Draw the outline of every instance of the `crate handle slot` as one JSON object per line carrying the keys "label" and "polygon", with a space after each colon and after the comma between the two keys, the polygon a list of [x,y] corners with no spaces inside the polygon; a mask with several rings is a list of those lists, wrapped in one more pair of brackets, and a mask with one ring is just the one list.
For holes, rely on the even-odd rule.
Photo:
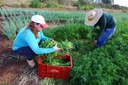
{"label": "crate handle slot", "polygon": [[59,71],[55,69],[50,70],[51,73],[59,73]]}

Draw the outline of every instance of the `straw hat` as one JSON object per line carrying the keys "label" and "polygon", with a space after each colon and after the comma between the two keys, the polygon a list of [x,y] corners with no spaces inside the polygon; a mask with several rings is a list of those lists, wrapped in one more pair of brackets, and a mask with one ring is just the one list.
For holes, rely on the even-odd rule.
{"label": "straw hat", "polygon": [[94,26],[98,21],[102,15],[103,14],[103,10],[101,9],[95,9],[93,10],[92,10],[88,12],[87,13],[85,19],[85,24],[89,26]]}
{"label": "straw hat", "polygon": [[47,28],[49,27],[48,24],[46,24],[44,17],[40,15],[33,15],[31,19],[31,21],[41,24],[42,27]]}

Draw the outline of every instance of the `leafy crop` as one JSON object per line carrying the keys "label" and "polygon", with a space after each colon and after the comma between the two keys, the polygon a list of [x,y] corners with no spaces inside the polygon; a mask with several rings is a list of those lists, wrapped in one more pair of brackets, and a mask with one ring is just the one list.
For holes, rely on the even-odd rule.
{"label": "leafy crop", "polygon": [[40,46],[40,47],[45,48],[49,48],[55,46],[57,43],[59,47],[63,49],[63,52],[59,52],[55,51],[55,52],[42,55],[40,56],[44,57],[43,61],[42,62],[47,64],[50,65],[54,65],[58,66],[69,65],[69,64],[70,63],[60,57],[64,55],[64,54],[68,54],[70,49],[74,48],[73,47],[72,43],[70,42],[64,41],[59,43],[59,42],[49,40],[45,40],[47,41],[43,41]]}

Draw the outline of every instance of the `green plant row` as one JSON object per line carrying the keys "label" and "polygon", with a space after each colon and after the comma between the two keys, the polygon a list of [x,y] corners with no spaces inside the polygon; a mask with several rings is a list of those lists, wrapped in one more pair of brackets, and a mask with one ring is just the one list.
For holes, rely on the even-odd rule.
{"label": "green plant row", "polygon": [[21,16],[25,15],[23,16],[29,16],[30,17],[35,14],[39,14],[45,17],[46,21],[57,21],[62,20],[63,21],[67,21],[71,20],[72,22],[72,19],[77,19],[76,22],[79,18],[80,20],[83,19],[84,15],[85,16],[84,12],[71,12],[57,11],[52,11],[40,10],[34,9],[30,10],[19,8],[15,9],[17,8],[8,9],[2,8],[0,10],[0,15],[3,17],[7,16],[5,17],[13,16],[11,17],[15,16],[14,17],[22,15]]}
{"label": "green plant row", "polygon": [[30,20],[31,16],[35,14],[39,14],[44,16],[47,22],[54,22],[69,23],[79,23],[84,21],[82,17],[83,17],[83,14],[82,13],[68,12],[56,11],[52,12],[48,11],[35,10],[31,10],[17,9],[2,9],[4,8],[0,9],[0,13],[2,17],[3,23],[3,25],[1,22],[0,26],[4,28],[3,31],[3,33],[8,37],[10,41],[13,41],[16,35],[19,30],[20,29],[26,26],[27,26],[28,22],[30,22]]}

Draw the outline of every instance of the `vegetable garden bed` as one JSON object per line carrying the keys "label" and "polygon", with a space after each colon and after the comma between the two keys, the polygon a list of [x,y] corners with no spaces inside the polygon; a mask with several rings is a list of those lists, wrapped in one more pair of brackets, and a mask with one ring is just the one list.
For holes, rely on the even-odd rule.
{"label": "vegetable garden bed", "polygon": [[[70,15],[70,13],[64,12],[59,13],[55,12],[48,12],[42,11],[44,12],[34,10],[33,14],[31,10],[31,12],[25,11],[26,13],[30,13],[29,17],[21,17],[23,16],[17,17],[10,17],[6,20],[5,16],[8,14],[3,9],[1,14],[3,19],[5,23],[0,25],[5,29],[1,31],[10,39],[11,42],[14,39],[15,35],[19,29],[21,27],[26,24],[26,23],[30,16],[36,13],[44,15],[49,23],[51,20],[52,22],[57,21],[65,21],[67,22],[62,25],[50,26],[50,28],[44,30],[44,34],[49,37],[50,37],[59,42],[67,41],[72,43],[73,45],[73,49],[72,49],[67,53],[72,56],[73,66],[70,72],[70,80],[67,85],[128,85],[128,51],[128,23],[127,25],[128,20],[127,13],[113,14],[117,22],[117,29],[114,35],[107,41],[103,47],[96,49],[91,45],[91,41],[94,37],[92,31],[90,31],[91,29],[84,25],[84,18],[85,18],[83,13],[74,15],[74,13],[71,13],[75,16]],[[17,11],[16,9],[17,13],[21,13],[22,16],[24,11],[23,9],[21,12]],[[12,12],[13,15],[15,15],[15,12]],[[59,84],[60,85],[66,85],[64,84]],[[52,82],[55,81],[54,79]],[[54,85],[58,84],[59,83],[57,83]],[[10,13],[10,12],[11,11],[7,12]],[[18,23],[21,22],[21,24]],[[73,75],[76,74],[78,75]]]}

